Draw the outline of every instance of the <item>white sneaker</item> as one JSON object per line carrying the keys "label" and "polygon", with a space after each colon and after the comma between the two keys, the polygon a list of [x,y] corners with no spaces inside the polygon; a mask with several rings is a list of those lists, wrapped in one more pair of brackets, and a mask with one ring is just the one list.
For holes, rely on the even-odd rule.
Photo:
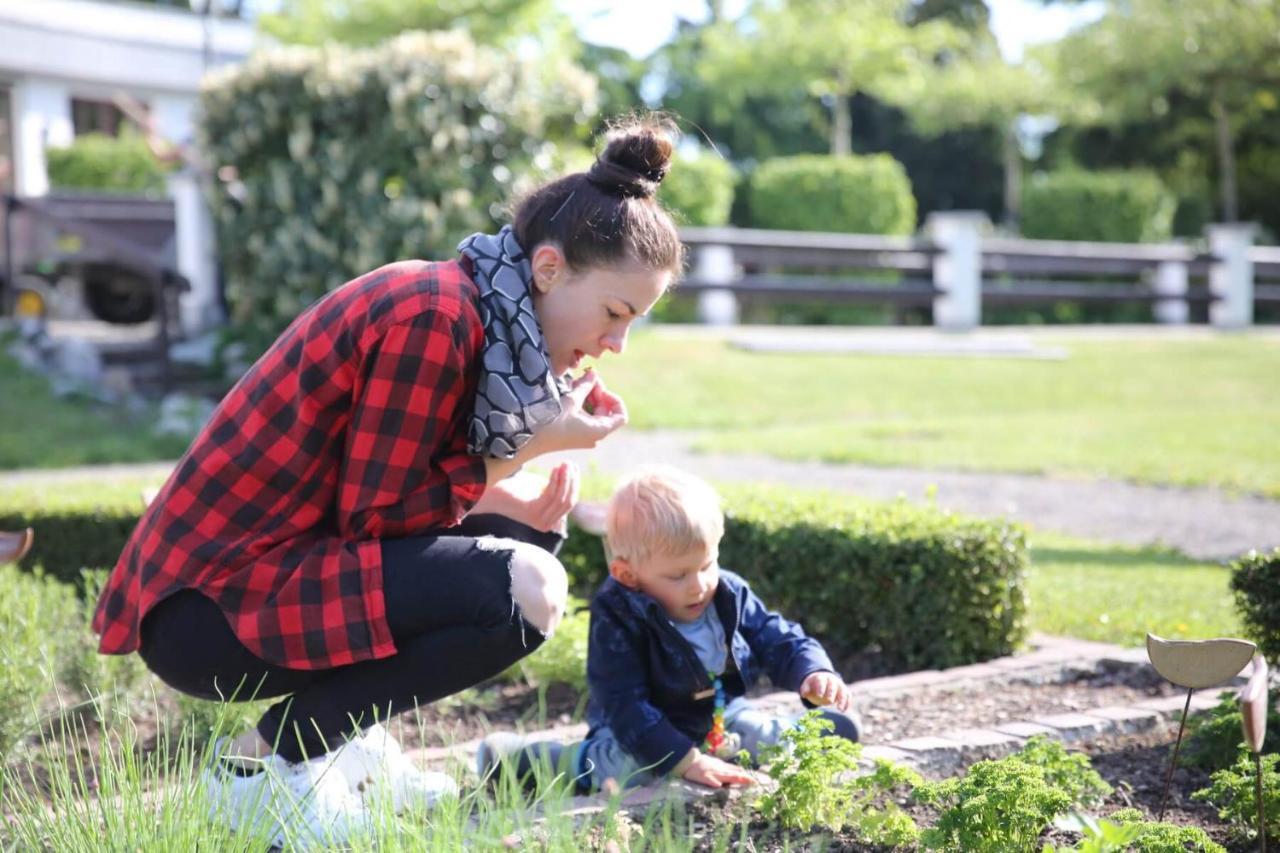
{"label": "white sneaker", "polygon": [[345,779],[335,766],[332,754],[299,763],[290,763],[274,755],[261,759],[262,769],[251,776],[241,776],[219,765],[224,741],[214,746],[213,764],[202,771],[199,783],[207,794],[211,818],[225,822],[234,829],[245,828],[252,834],[265,836],[273,846],[306,849],[342,843],[370,826],[368,814],[360,799],[351,795]]}
{"label": "white sneaker", "polygon": [[460,791],[453,779],[444,773],[419,770],[403,752],[400,743],[380,724],[374,724],[358,738],[352,738],[335,752],[334,765],[346,779],[349,792],[369,804],[380,795],[390,794],[393,810],[398,813],[408,808],[429,809],[446,797],[457,798]]}

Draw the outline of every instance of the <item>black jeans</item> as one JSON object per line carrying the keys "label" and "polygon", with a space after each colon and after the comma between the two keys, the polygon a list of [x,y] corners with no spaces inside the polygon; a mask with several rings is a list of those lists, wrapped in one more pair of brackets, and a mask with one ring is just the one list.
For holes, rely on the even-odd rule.
{"label": "black jeans", "polygon": [[322,670],[286,669],[258,658],[236,638],[218,605],[196,590],[182,590],[156,605],[142,621],[139,653],[152,672],[177,690],[206,699],[244,700],[288,696],[270,707],[258,724],[258,733],[289,762],[323,754],[349,734],[411,708],[451,695],[493,676],[536,649],[544,641],[541,632],[523,620],[511,597],[510,552],[478,549],[474,538],[487,534],[526,541],[556,554],[563,540],[558,534],[539,532],[503,516],[481,515],[465,518],[461,526],[437,534],[381,541],[387,622],[398,651],[391,657]]}

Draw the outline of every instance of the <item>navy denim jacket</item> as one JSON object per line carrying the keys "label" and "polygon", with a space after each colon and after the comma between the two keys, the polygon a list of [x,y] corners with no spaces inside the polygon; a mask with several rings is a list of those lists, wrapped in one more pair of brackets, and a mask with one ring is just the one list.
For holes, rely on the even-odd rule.
{"label": "navy denim jacket", "polygon": [[[658,602],[647,594],[630,590],[611,577],[602,584],[592,599],[587,667],[589,691],[588,720],[592,733],[607,725],[624,749],[643,765],[663,774],[674,768],[694,746],[700,745],[711,727],[714,698],[712,683],[691,645],[677,631]],[[740,694],[757,682],[762,669],[779,689],[798,691],[806,676],[816,671],[835,671],[820,643],[805,634],[801,627],[768,610],[740,576],[722,569],[713,602],[731,648],[726,670],[736,668],[741,680],[727,677],[723,682],[729,695]]]}

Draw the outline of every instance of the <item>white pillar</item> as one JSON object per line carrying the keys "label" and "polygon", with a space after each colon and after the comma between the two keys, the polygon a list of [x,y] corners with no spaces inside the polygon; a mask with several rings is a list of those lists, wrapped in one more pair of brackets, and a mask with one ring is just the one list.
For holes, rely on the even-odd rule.
{"label": "white pillar", "polygon": [[173,173],[169,178],[169,192],[174,202],[175,216],[175,246],[178,271],[188,279],[191,290],[181,295],[179,305],[183,331],[190,335],[202,332],[221,320],[217,286],[215,233],[210,212],[203,196],[198,178],[189,168]]}
{"label": "white pillar", "polygon": [[66,85],[51,80],[22,79],[13,86],[14,146],[15,193],[21,196],[42,196],[49,192],[49,181],[45,153],[46,147],[66,147],[74,140],[70,93]]}
{"label": "white pillar", "polygon": [[[737,273],[731,247],[720,245],[708,245],[698,248],[695,277],[704,282],[715,284],[728,284],[736,279]],[[717,288],[699,292],[697,315],[702,324],[714,326],[736,325],[739,315],[737,298],[731,290]]]}
{"label": "white pillar", "polygon": [[1215,259],[1210,270],[1209,282],[1211,293],[1218,297],[1210,306],[1210,321],[1213,326],[1225,329],[1240,329],[1252,326],[1254,293],[1253,268],[1248,253],[1253,243],[1254,227],[1251,223],[1210,224],[1206,229],[1210,251]]}
{"label": "white pillar", "polygon": [[1159,264],[1156,268],[1153,289],[1161,298],[1154,303],[1154,314],[1157,322],[1162,324],[1183,325],[1188,324],[1190,316],[1189,305],[1186,299],[1188,288],[1188,270],[1185,262],[1167,261]]}
{"label": "white pillar", "polygon": [[939,250],[933,261],[933,277],[935,286],[942,291],[934,300],[933,307],[934,326],[951,331],[966,331],[981,324],[981,232],[990,223],[984,213],[970,211],[932,212],[926,221],[925,230]]}

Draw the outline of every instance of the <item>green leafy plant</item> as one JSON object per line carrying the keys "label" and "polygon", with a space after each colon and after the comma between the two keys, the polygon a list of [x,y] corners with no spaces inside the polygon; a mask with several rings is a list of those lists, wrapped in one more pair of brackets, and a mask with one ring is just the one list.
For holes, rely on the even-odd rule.
{"label": "green leafy plant", "polygon": [[1145,820],[1143,813],[1135,808],[1126,808],[1109,815],[1109,821],[1115,821],[1126,830],[1137,830],[1129,847],[1120,849],[1134,850],[1138,853],[1184,853],[1189,850],[1201,853],[1225,853],[1225,848],[1212,841],[1201,828]]}
{"label": "green leafy plant", "polygon": [[[1191,795],[1194,800],[1208,801],[1217,807],[1219,818],[1228,823],[1234,835],[1243,840],[1256,839],[1257,831],[1256,764],[1254,756],[1246,749],[1240,749],[1235,764],[1212,773],[1210,786]],[[1265,817],[1265,831],[1268,837],[1280,836],[1280,770],[1276,767],[1280,759],[1280,754],[1262,755],[1262,794]]]}
{"label": "green leafy plant", "polygon": [[1112,789],[1091,766],[1088,756],[1079,752],[1068,752],[1060,741],[1041,735],[1037,735],[1030,738],[1021,750],[1010,757],[1041,769],[1046,783],[1070,796],[1072,804],[1082,806],[1093,806],[1101,803]]}
{"label": "green leafy plant", "polygon": [[135,133],[127,133],[114,137],[99,133],[81,135],[70,146],[47,149],[48,170],[50,183],[55,189],[158,193],[164,191],[167,169],[152,154],[143,139]]}
{"label": "green leafy plant", "polygon": [[921,840],[925,848],[998,853],[1033,850],[1040,833],[1056,817],[1066,812],[1073,802],[1071,796],[1046,782],[1044,769],[1010,756],[997,761],[980,761],[971,766],[964,777],[924,784],[916,788],[915,797],[920,802],[937,806],[942,810],[936,825],[922,833]]}
{"label": "green leafy plant", "polygon": [[1060,848],[1047,843],[1041,853],[1110,853],[1125,853],[1142,832],[1138,827],[1095,818],[1086,814],[1076,814],[1072,816],[1072,824],[1079,826],[1084,838],[1077,846],[1069,848]]}
{"label": "green leafy plant", "polygon": [[910,234],[916,227],[916,203],[908,176],[902,164],[886,154],[840,156],[802,155],[770,159],[761,164],[751,178],[749,193],[751,220],[753,226],[772,229],[902,235]]}
{"label": "green leafy plant", "polygon": [[894,846],[907,844],[916,840],[919,833],[914,821],[891,801],[880,807],[876,805],[896,789],[921,784],[922,778],[913,771],[883,759],[876,759],[872,773],[858,773],[862,747],[839,737],[828,737],[834,725],[816,712],[810,712],[800,719],[793,729],[784,734],[779,744],[762,751],[761,764],[777,786],[760,800],[759,807],[762,815],[789,828],[807,830],[820,826],[834,830],[850,827],[862,842]]}
{"label": "green leafy plant", "polygon": [[[1188,734],[1181,761],[1189,765],[1211,772],[1230,766],[1239,748],[1244,745],[1240,703],[1235,691],[1225,691],[1220,694],[1219,703],[1206,713],[1191,717],[1188,723]],[[1280,714],[1272,707],[1268,707],[1267,735],[1263,747],[1263,754],[1280,752]]]}

